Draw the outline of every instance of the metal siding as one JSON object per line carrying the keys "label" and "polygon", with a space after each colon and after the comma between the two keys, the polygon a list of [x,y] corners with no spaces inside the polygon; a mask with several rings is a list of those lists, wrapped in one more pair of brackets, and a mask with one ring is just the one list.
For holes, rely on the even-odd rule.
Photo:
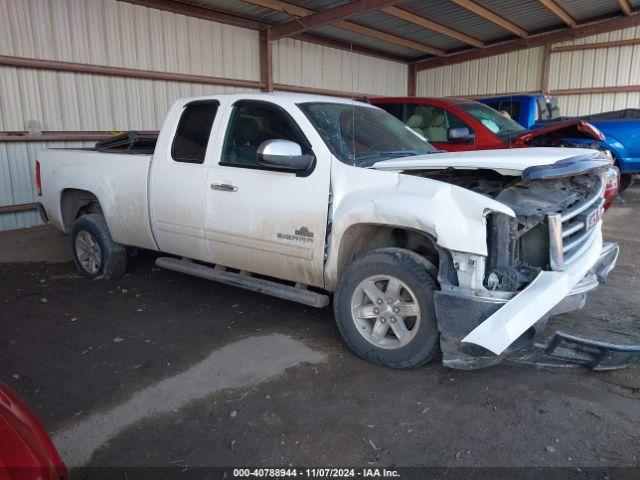
{"label": "metal siding", "polygon": [[[533,49],[520,51],[418,72],[417,85],[417,95],[434,96],[449,96],[460,95],[467,96],[535,91],[540,91],[545,48],[540,47]],[[549,83],[550,90],[635,85],[640,85],[640,45],[627,46],[553,53],[550,60]],[[626,108],[640,108],[640,92],[626,93],[559,95],[559,102],[562,113],[566,115],[582,115]],[[560,43],[552,46],[579,45],[640,38],[640,26]]]}
{"label": "metal siding", "polygon": [[[3,92],[12,91],[22,82],[25,86],[23,98],[31,97],[29,104],[39,105],[41,97],[49,100],[43,110],[22,108],[19,96],[3,95],[0,100],[19,99],[15,102],[0,104],[0,116],[4,129],[17,130],[26,129],[29,118],[38,119],[39,127],[45,130],[156,130],[160,128],[169,107],[177,98],[210,93],[233,93],[250,90],[241,88],[196,84],[120,78],[58,72],[48,72],[26,69],[0,68],[0,86]],[[37,152],[57,144],[41,142],[0,142],[0,206],[36,202],[33,192],[33,175]],[[40,223],[36,212],[20,212],[0,215],[0,230],[27,227]],[[54,92],[49,96],[46,89],[37,89],[38,83],[47,85]],[[77,143],[61,143],[57,146],[81,146]],[[29,81],[40,76],[47,78],[41,82]],[[8,91],[5,85],[13,85]],[[35,116],[40,111],[41,117]]]}
{"label": "metal siding", "polygon": [[[0,0],[0,54],[5,55],[151,70],[255,80],[259,80],[259,54],[258,33],[254,31],[160,11],[113,0]],[[42,130],[156,130],[160,128],[170,104],[180,97],[210,93],[230,93],[250,90],[240,88],[104,76],[19,68],[0,67],[0,131],[26,130],[31,119]],[[55,144],[39,142],[0,142],[0,206],[34,202],[33,174],[37,152]],[[0,215],[0,230],[25,227],[40,223],[37,212],[19,212]],[[79,146],[79,143],[61,143],[57,146]]]}
{"label": "metal siding", "polygon": [[79,131],[136,129],[140,130],[159,129],[170,105],[181,96],[190,96],[205,93],[232,93],[256,90],[246,88],[151,80],[74,73],[0,67],[0,88],[7,94],[0,96],[0,120],[3,130],[27,130],[29,120],[35,120],[41,130],[66,130]]}
{"label": "metal siding", "polygon": [[[630,45],[618,47],[552,53],[550,73],[550,90],[561,89],[640,85],[640,45]],[[566,115],[582,115],[620,109],[640,107],[640,94],[636,92],[626,93],[586,94],[564,95],[559,97],[560,110]],[[560,43],[553,46],[581,45],[640,38],[640,27],[626,29]]]}
{"label": "metal siding", "polygon": [[417,94],[425,96],[466,96],[508,93],[523,91],[535,91],[541,89],[544,48],[538,47],[533,49],[518,51],[457,64],[449,65],[419,72],[417,78]]}
{"label": "metal siding", "polygon": [[114,0],[0,0],[0,54],[6,55],[179,73],[193,73],[249,80],[259,80],[259,55],[258,32],[251,30],[152,9]]}
{"label": "metal siding", "polygon": [[363,55],[356,53],[291,39],[283,39],[274,43],[273,54],[274,82],[278,83],[334,90],[353,91],[357,93],[388,95],[406,95],[408,70],[405,64]]}
{"label": "metal siding", "polygon": [[640,108],[640,92],[632,92],[628,93],[585,94],[565,95],[561,95],[557,97],[563,114],[568,116],[577,115],[584,115],[628,108]]}
{"label": "metal siding", "polygon": [[[9,142],[0,144],[0,206],[34,203],[37,199],[34,188],[33,179],[36,157],[39,151],[47,148],[64,147],[68,148],[75,147],[89,146],[92,144],[85,142]],[[0,215],[0,230],[30,227],[41,223],[38,211],[25,211]]]}

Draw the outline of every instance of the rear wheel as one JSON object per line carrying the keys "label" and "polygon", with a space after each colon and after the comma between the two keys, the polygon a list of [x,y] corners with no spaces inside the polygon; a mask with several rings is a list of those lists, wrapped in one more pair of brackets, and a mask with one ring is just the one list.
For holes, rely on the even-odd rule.
{"label": "rear wheel", "polygon": [[76,269],[87,277],[105,279],[113,278],[123,275],[126,270],[126,250],[124,246],[113,241],[103,216],[99,213],[80,216],[72,225],[70,235],[72,255]]}
{"label": "rear wheel", "polygon": [[414,252],[396,248],[385,248],[363,255],[348,266],[343,274],[334,299],[334,310],[339,329],[347,344],[362,358],[372,363],[393,368],[406,369],[414,368],[431,360],[438,353],[439,337],[433,302],[433,292],[438,289],[435,277],[435,267],[430,262]]}

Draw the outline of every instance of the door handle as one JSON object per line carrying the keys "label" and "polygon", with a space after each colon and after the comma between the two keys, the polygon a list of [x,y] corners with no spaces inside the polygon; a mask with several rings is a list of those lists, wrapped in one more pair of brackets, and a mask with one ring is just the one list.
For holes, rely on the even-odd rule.
{"label": "door handle", "polygon": [[212,183],[211,185],[211,189],[229,192],[236,192],[239,188],[229,183]]}

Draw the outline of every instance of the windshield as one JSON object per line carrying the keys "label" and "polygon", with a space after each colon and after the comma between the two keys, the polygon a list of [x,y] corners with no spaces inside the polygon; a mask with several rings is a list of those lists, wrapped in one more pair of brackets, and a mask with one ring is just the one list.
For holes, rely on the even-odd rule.
{"label": "windshield", "polygon": [[404,124],[388,113],[378,108],[348,104],[332,103],[304,103],[298,105],[316,129],[329,149],[340,161],[355,166],[368,167],[379,161],[395,158],[427,154],[436,151],[424,138],[406,128]]}
{"label": "windshield", "polygon": [[525,128],[515,121],[490,107],[484,104],[473,102],[461,103],[457,106],[472,116],[494,133],[499,136],[509,136],[515,133],[526,132]]}

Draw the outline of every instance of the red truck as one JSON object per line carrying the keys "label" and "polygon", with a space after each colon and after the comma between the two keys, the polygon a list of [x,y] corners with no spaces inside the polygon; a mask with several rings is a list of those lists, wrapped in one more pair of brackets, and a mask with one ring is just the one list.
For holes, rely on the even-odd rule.
{"label": "red truck", "polygon": [[[603,134],[596,128],[587,122],[577,119],[560,122],[535,130],[528,130],[508,116],[482,103],[464,98],[397,97],[370,98],[371,103],[385,110],[404,122],[406,126],[425,138],[437,149],[454,152],[459,151],[502,149],[529,147],[566,147],[585,148],[584,139],[593,139],[592,148],[598,148],[598,142],[604,140]],[[607,209],[618,194],[618,168],[612,167],[609,173],[609,178],[605,194],[606,202]],[[581,139],[583,142],[572,142],[572,139]]]}

